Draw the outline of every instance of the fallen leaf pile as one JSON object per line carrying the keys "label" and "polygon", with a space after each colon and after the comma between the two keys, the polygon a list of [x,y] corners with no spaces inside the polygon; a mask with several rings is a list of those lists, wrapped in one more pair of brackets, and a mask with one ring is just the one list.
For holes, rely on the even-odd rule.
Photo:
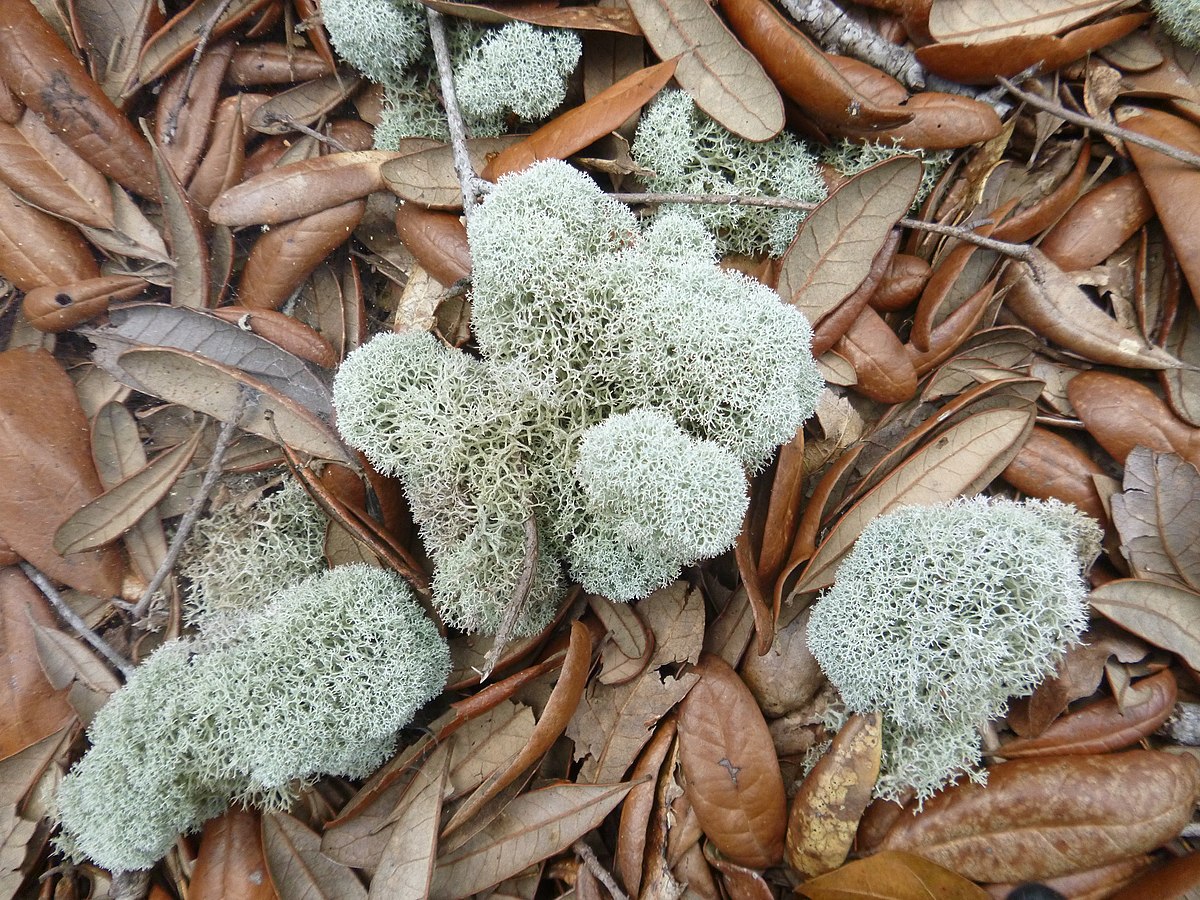
{"label": "fallen leaf pile", "polygon": [[[580,32],[584,58],[562,106],[545,121],[462,145],[481,187],[541,159],[567,159],[649,214],[629,147],[640,111],[668,84],[686,91],[705,115],[744,140],[870,141],[951,160],[930,194],[914,206],[925,171],[919,155],[894,155],[848,178],[834,173],[782,258],[727,258],[808,316],[826,389],[812,419],[755,480],[736,550],[627,606],[576,591],[543,634],[511,643],[449,633],[455,668],[445,691],[401,737],[398,753],[363,783],[321,778],[287,812],[235,808],[185,837],[148,876],[64,862],[52,847],[54,788],[86,748],[85,726],[140,660],[183,631],[185,592],[170,545],[206,504],[247,503],[289,468],[329,516],[326,561],[390,566],[428,598],[430,571],[400,489],[345,446],[335,427],[330,376],[346,355],[379,330],[427,330],[470,350],[470,260],[456,147],[420,137],[373,149],[383,93],[335,57],[315,0],[73,0],[0,2],[0,726],[0,897],[302,898],[317,897],[678,898],[1005,898],[1018,884],[1040,881],[1067,897],[1175,897],[1200,885],[1193,812],[1200,795],[1200,116],[1200,54],[1167,36],[1149,6],[1116,0],[821,0],[634,0],[422,1],[431,12],[493,25],[515,20]],[[1069,501],[1105,526],[1104,551],[1090,573],[1090,630],[1044,683],[983,728],[987,786],[963,780],[918,807],[871,801],[881,754],[881,716],[856,714],[834,735],[838,699],[805,646],[806,610],[871,520],[897,508],[984,493]]]}

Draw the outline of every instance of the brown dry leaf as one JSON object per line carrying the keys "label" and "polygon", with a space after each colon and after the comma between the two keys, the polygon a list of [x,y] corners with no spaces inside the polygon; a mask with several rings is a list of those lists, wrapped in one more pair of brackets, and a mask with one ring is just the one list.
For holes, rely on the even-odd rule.
{"label": "brown dry leaf", "polygon": [[56,759],[65,764],[69,741],[78,733],[72,724],[46,736],[15,753],[0,757],[0,805],[27,806],[26,800],[37,787],[51,765]]}
{"label": "brown dry leaf", "polygon": [[581,104],[553,119],[519,142],[501,151],[491,159],[483,170],[482,177],[493,182],[502,175],[523,170],[539,160],[550,159],[564,159],[581,150],[618,128],[656,95],[675,73],[678,59],[669,59],[627,76]]}
{"label": "brown dry leaf", "polygon": [[169,283],[171,258],[161,232],[147,217],[127,193],[115,184],[110,184],[116,227],[112,229],[97,229],[81,224],[80,231],[97,247],[108,254],[163,264],[141,274],[145,275],[156,274],[163,283]]}
{"label": "brown dry leaf", "polygon": [[21,290],[28,291],[44,286],[60,286],[99,277],[100,273],[91,248],[76,228],[29,205],[5,185],[0,184],[0,274]]}
{"label": "brown dry leaf", "polygon": [[1200,309],[1183,305],[1163,341],[1164,348],[1193,369],[1165,369],[1160,375],[1168,402],[1175,413],[1189,425],[1200,428]]}
{"label": "brown dry leaf", "polygon": [[917,390],[917,372],[909,355],[895,333],[875,310],[868,306],[863,308],[850,327],[834,346],[834,350],[853,364],[857,378],[853,390],[875,401],[888,404],[903,403],[913,398]]}
{"label": "brown dry leaf", "polygon": [[112,548],[62,556],[53,549],[53,534],[59,524],[103,491],[89,452],[87,422],[69,378],[49,353],[16,349],[0,353],[0,481],[0,534],[7,544],[50,577],[85,592],[107,597],[119,594],[123,567],[119,554]]}
{"label": "brown dry leaf", "polygon": [[1002,281],[1009,289],[1005,297],[1005,305],[1034,331],[1069,351],[1092,361],[1109,365],[1148,369],[1165,369],[1179,366],[1179,361],[1160,348],[1147,343],[1143,337],[1122,325],[1092,302],[1075,281],[1036,249],[1031,249],[1038,266],[1040,278],[1023,265],[1009,265]]}
{"label": "brown dry leaf", "polygon": [[136,0],[126,3],[114,3],[110,0],[75,0],[72,7],[72,23],[75,45],[88,48],[88,62],[96,80],[109,98],[118,103],[124,85],[132,75],[152,13],[158,11],[154,0]]}
{"label": "brown dry leaf", "polygon": [[195,862],[189,887],[189,900],[274,900],[277,896],[268,876],[262,843],[262,832],[259,812],[234,806],[222,815],[205,823],[200,840],[200,848]]}
{"label": "brown dry leaf", "polygon": [[[151,147],[162,200],[163,224],[174,270],[171,279],[171,302],[173,306],[199,309],[209,306],[211,290],[210,279],[210,253],[198,210],[183,186],[160,146],[152,142]],[[143,132],[149,141],[150,134],[143,124]]]}
{"label": "brown dry leaf", "polygon": [[300,821],[284,813],[269,812],[262,816],[262,843],[271,883],[279,897],[313,900],[364,900],[369,895],[351,869],[329,859],[320,852],[321,837]]}
{"label": "brown dry leaf", "polygon": [[27,292],[23,304],[23,312],[31,325],[41,331],[56,333],[68,330],[99,316],[116,300],[130,299],[145,291],[149,282],[134,276],[103,276],[74,284],[40,287]]}
{"label": "brown dry leaf", "polygon": [[39,208],[88,225],[103,228],[114,227],[112,203],[108,187],[103,176],[49,129],[40,116],[27,108],[16,126],[0,124],[0,177],[16,192]]}
{"label": "brown dry leaf", "polygon": [[636,608],[654,634],[655,649],[649,665],[639,678],[620,686],[591,683],[565,733],[575,742],[576,760],[585,759],[577,778],[578,782],[605,783],[621,778],[651,737],[654,724],[682,699],[699,678],[693,673],[665,674],[659,670],[698,661],[703,641],[705,620],[704,601],[699,591],[690,588],[683,582],[676,582],[636,604]]}
{"label": "brown dry leaf", "polygon": [[[46,677],[39,661],[29,611],[34,620],[48,628],[55,628],[55,623],[36,587],[15,567],[0,568],[0,683],[3,687],[0,704],[6,712],[0,723],[0,759],[8,757],[57,732],[77,718],[64,691],[54,689]],[[18,802],[20,797],[6,794],[1,805]]]}
{"label": "brown dry leaf", "polygon": [[404,806],[391,831],[391,837],[376,866],[368,896],[380,900],[420,900],[428,895],[434,867],[438,838],[438,826],[446,790],[450,755],[446,745],[441,745],[414,776],[416,782],[406,794]]}
{"label": "brown dry leaf", "polygon": [[833,870],[844,863],[853,844],[860,820],[870,802],[880,767],[882,748],[882,721],[879,712],[868,715],[853,714],[836,734],[830,747],[804,779],[791,801],[786,838],[786,861],[791,868],[803,877],[814,877]]}
{"label": "brown dry leaf", "polygon": [[819,47],[769,3],[759,0],[721,0],[720,6],[741,42],[760,60],[770,77],[791,100],[820,127],[855,127],[868,131],[901,124],[912,118],[904,109],[891,106],[878,106],[862,94]]}
{"label": "brown dry leaf", "polygon": [[1053,431],[1035,425],[1024,445],[1006,469],[1001,473],[1001,477],[1024,494],[1041,499],[1056,499],[1071,504],[1102,523],[1108,519],[1092,476],[1103,474],[1102,469],[1075,443]]}
{"label": "brown dry leaf", "polygon": [[896,223],[910,207],[924,171],[917,157],[901,156],[877,164],[848,180],[806,217],[792,243],[781,260],[777,292],[788,302],[802,311],[814,326],[853,293],[867,276],[873,261]]}
{"label": "brown dry leaf", "polygon": [[914,854],[898,851],[886,851],[845,865],[834,871],[797,886],[796,891],[811,900],[954,900],[986,900],[988,893],[957,874]]}
{"label": "brown dry leaf", "polygon": [[462,846],[438,858],[429,894],[431,898],[461,897],[482,891],[561,851],[597,826],[621,801],[633,784],[580,784],[560,783],[528,792],[511,801],[494,820]]}
{"label": "brown dry leaf", "polygon": [[165,82],[158,94],[153,137],[147,136],[152,145],[157,144],[165,161],[178,180],[185,183],[191,179],[207,142],[224,79],[236,45],[232,40],[222,40],[208,45],[196,64],[176,70]]}
{"label": "brown dry leaf", "polygon": [[266,4],[270,0],[195,0],[155,33],[142,47],[135,71],[122,96],[127,97],[140,87],[156,80],[192,54],[202,33],[214,39],[226,33]]}
{"label": "brown dry leaf", "polygon": [[402,203],[397,210],[395,220],[396,232],[403,244],[432,276],[444,286],[448,287],[470,276],[471,270],[470,252],[465,227],[458,214],[429,210],[417,203]]}
{"label": "brown dry leaf", "polygon": [[1168,668],[1157,674],[1137,682],[1136,703],[1126,703],[1123,710],[1113,696],[1089,704],[1058,719],[1036,738],[1018,738],[1003,744],[995,754],[1007,758],[1099,753],[1123,749],[1152,734],[1174,711],[1176,696],[1176,681]]}
{"label": "brown dry leaf", "polygon": [[629,603],[620,603],[595,595],[588,595],[588,606],[607,631],[601,647],[603,666],[597,677],[600,682],[607,685],[623,684],[642,674],[649,664],[655,645],[653,633],[637,610]]}
{"label": "brown dry leaf", "polygon": [[671,714],[661,722],[653,737],[640,757],[631,775],[634,784],[622,805],[614,863],[614,869],[624,886],[631,894],[639,897],[647,852],[653,853],[659,866],[665,866],[665,847],[660,839],[648,847],[651,836],[662,837],[656,831],[665,814],[658,801],[660,784],[663,780],[665,763],[673,770],[677,753],[673,753],[677,728],[675,716]]}
{"label": "brown dry leaf", "polygon": [[782,857],[786,815],[786,801],[782,777],[769,731],[754,696],[728,664],[716,656],[704,654],[694,670],[701,677],[681,706],[678,720],[679,756],[688,798],[705,833],[727,859],[754,869],[775,865]]}
{"label": "brown dry leaf", "polygon": [[930,504],[972,494],[991,482],[1016,454],[1033,425],[1035,409],[1031,404],[1027,407],[1002,407],[978,412],[948,429],[933,443],[912,455],[859,501],[836,523],[807,566],[792,593],[798,594],[819,589],[832,583],[835,568],[866,525],[875,518],[899,506]]}
{"label": "brown dry leaf", "polygon": [[1003,126],[997,113],[991,106],[973,98],[931,91],[924,91],[914,96],[899,108],[912,117],[910,122],[880,131],[859,131],[852,126],[845,131],[848,136],[871,137],[884,143],[891,142],[899,147],[929,151],[956,149],[991,140],[1001,133]]}
{"label": "brown dry leaf", "polygon": [[1113,179],[1083,195],[1045,236],[1039,245],[1040,250],[1066,272],[1081,270],[1098,264],[1114,252],[1155,214],[1150,197],[1138,174],[1131,172]]}
{"label": "brown dry leaf", "polygon": [[240,182],[245,161],[245,147],[242,111],[243,95],[238,94],[221,102],[217,108],[209,144],[194,174],[188,184],[188,193],[197,204],[207,209],[220,194]]}
{"label": "brown dry leaf", "polygon": [[263,338],[299,358],[329,370],[337,366],[338,358],[331,344],[316,330],[292,316],[274,310],[254,309],[232,304],[216,309],[210,310],[211,314],[223,320],[237,325],[240,330],[246,330]]}
{"label": "brown dry leaf", "polygon": [[23,818],[15,805],[0,806],[0,895],[14,898],[25,879],[25,874],[22,870],[22,865],[29,854],[29,844],[38,828],[38,822]]}
{"label": "brown dry leaf", "polygon": [[1088,868],[1154,849],[1176,836],[1190,818],[1200,785],[1200,762],[1194,756],[1136,749],[1127,753],[1012,761],[988,768],[988,785],[960,781],[925,803],[922,813],[901,816],[883,841],[882,849],[911,851],[975,881],[1031,881]]}
{"label": "brown dry leaf", "polygon": [[425,5],[451,16],[489,24],[502,24],[512,21],[523,21],[546,27],[613,32],[630,35],[639,35],[641,31],[629,10],[623,5],[602,6],[560,6],[556,0],[522,0],[518,2],[453,2],[449,0],[428,0]]}
{"label": "brown dry leaf", "polygon": [[1142,900],[1148,898],[1184,897],[1193,892],[1200,883],[1200,853],[1193,851],[1182,856],[1175,857],[1137,878],[1120,890],[1110,896],[1107,900]]}
{"label": "brown dry leaf", "polygon": [[1134,579],[1117,579],[1093,589],[1088,599],[1093,609],[1149,643],[1178,654],[1194,669],[1200,668],[1200,594],[1190,590],[1153,581]]}
{"label": "brown dry leaf", "polygon": [[1072,406],[1092,436],[1117,461],[1123,463],[1134,448],[1140,445],[1161,452],[1174,452],[1196,466],[1200,466],[1200,428],[1193,428],[1180,421],[1157,395],[1143,384],[1121,376],[1101,371],[1087,371],[1073,377],[1066,388]]}
{"label": "brown dry leaf", "polygon": [[768,653],[762,655],[749,654],[742,660],[739,673],[765,715],[774,718],[786,715],[805,706],[825,683],[825,677],[807,645],[807,625],[810,613],[807,607],[802,610],[795,604],[782,610],[775,639]]}
{"label": "brown dry leaf", "polygon": [[1055,34],[1120,6],[1120,0],[1013,0],[934,0],[930,9],[928,27],[931,35],[938,42],[956,41],[965,42],[996,40],[1005,37],[1030,37],[1041,34]]}
{"label": "brown dry leaf", "polygon": [[377,150],[335,153],[278,166],[228,189],[214,201],[209,211],[211,221],[233,227],[258,224],[274,225],[305,216],[357,199],[386,188],[381,171],[383,164],[406,155],[440,147],[441,143],[428,139],[416,138],[403,140],[399,151]]}
{"label": "brown dry leaf", "polygon": [[784,111],[779,93],[756,57],[740,44],[712,7],[704,0],[633,0],[629,4],[648,42],[660,59],[665,61],[680,57],[675,73],[676,80],[693,98],[700,109],[728,130],[750,141],[765,141],[779,133],[784,125]]}
{"label": "brown dry leaf", "polygon": [[[430,209],[441,210],[462,209],[461,185],[454,164],[451,145],[438,144],[434,147],[395,158],[383,164],[380,170],[384,186],[405,201],[418,203]],[[486,169],[492,156],[498,154],[522,141],[522,137],[510,135],[504,137],[471,139],[467,141],[468,154],[473,170],[478,174]]]}
{"label": "brown dry leaf", "polygon": [[1123,492],[1111,498],[1113,520],[1121,538],[1121,549],[1136,577],[1181,582],[1200,592],[1200,502],[1200,472],[1175,454],[1154,452],[1138,446],[1126,458]]}
{"label": "brown dry leaf", "polygon": [[[1137,169],[1153,202],[1156,212],[1194,295],[1200,297],[1200,242],[1197,238],[1194,227],[1200,212],[1197,198],[1200,187],[1200,171],[1184,163],[1171,159],[1143,146],[1126,142],[1125,146]],[[1161,111],[1137,107],[1118,107],[1117,120],[1122,127],[1195,153],[1200,151],[1200,127],[1185,119]]]}
{"label": "brown dry leaf", "polygon": [[143,468],[112,487],[77,511],[57,529],[54,540],[55,548],[61,554],[70,554],[102,546],[115,540],[130,529],[160,501],[174,485],[195,454],[205,429],[199,428],[187,441],[161,454]]}
{"label": "brown dry leaf", "polygon": [[148,146],[124,114],[114,106],[30,0],[6,0],[0,22],[0,79],[33,110],[43,116],[47,125],[81,156],[102,173],[147,199],[157,199],[158,191]]}
{"label": "brown dry leaf", "polygon": [[276,95],[255,109],[247,120],[248,127],[260,133],[281,135],[293,132],[295,124],[309,126],[342,104],[358,90],[363,80],[348,70],[342,70],[330,75],[303,83]]}

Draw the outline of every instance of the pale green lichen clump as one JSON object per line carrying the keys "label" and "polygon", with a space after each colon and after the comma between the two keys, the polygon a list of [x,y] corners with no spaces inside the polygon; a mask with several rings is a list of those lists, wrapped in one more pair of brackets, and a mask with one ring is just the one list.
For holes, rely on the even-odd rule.
{"label": "pale green lichen clump", "polygon": [[[827,196],[816,156],[803,144],[786,133],[764,143],[749,142],[729,132],[703,114],[688,94],[675,90],[664,91],[642,116],[632,150],[636,163],[656,173],[645,180],[648,188],[654,192],[697,194],[735,194],[745,196],[779,197],[817,203]],[[782,255],[796,235],[803,212],[728,204],[698,206],[692,211],[716,234],[720,253]]]}
{"label": "pale green lichen clump", "polygon": [[1150,4],[1163,28],[1173,38],[1181,44],[1192,49],[1200,49],[1200,0],[1151,0]]}
{"label": "pale green lichen clump", "polygon": [[[758,471],[811,413],[821,383],[810,353],[811,331],[805,318],[756,281],[717,268],[712,239],[698,222],[680,214],[663,216],[643,235],[633,214],[563,162],[547,162],[502,180],[467,225],[473,261],[473,327],[481,359],[444,347],[427,335],[380,335],[350,356],[335,378],[334,397],[340,432],[381,470],[400,477],[435,564],[434,603],[449,622],[473,629],[494,630],[520,578],[526,521],[533,517],[540,537],[535,611],[517,630],[531,633],[551,615],[564,587],[557,570],[562,559],[585,588],[623,600],[643,596],[677,576],[681,567],[729,548],[745,507],[745,470]],[[695,472],[666,458],[674,453],[709,467],[713,481],[702,491]],[[596,447],[622,445],[633,455],[605,461],[603,452],[580,453],[589,442]]]}
{"label": "pale green lichen clump", "polygon": [[1080,571],[1099,551],[1100,530],[1093,521],[1064,504],[976,498],[933,507],[904,507],[869,524],[837,571],[835,583],[816,603],[807,629],[810,649],[852,713],[882,710],[885,725],[883,765],[876,794],[893,800],[911,787],[922,800],[960,774],[980,778],[978,726],[1003,712],[1008,698],[1027,695],[1054,667],[1065,648],[1076,642],[1086,623],[1086,588]]}
{"label": "pale green lichen clump", "polygon": [[405,68],[419,57],[426,44],[428,34],[424,7],[408,0],[322,0],[321,9],[324,26],[339,57],[352,65],[373,81],[386,85],[399,82],[403,77]]}
{"label": "pale green lichen clump", "polygon": [[179,833],[194,830],[236,799],[262,802],[290,795],[291,785],[324,773],[360,777],[370,773],[393,750],[396,732],[443,687],[450,667],[449,649],[398,575],[356,563],[310,577],[275,597],[263,610],[242,620],[240,629],[209,638],[168,643],[151,656],[98,713],[88,732],[92,747],[64,780],[57,795],[61,850],[115,871],[149,868],[169,850]]}
{"label": "pale green lichen clump", "polygon": [[544,118],[563,102],[566,94],[566,79],[578,64],[582,51],[582,42],[573,32],[537,28],[525,22],[511,22],[499,29],[488,33],[456,66],[455,76],[458,99],[466,116],[482,120],[509,112],[524,120],[532,121]]}

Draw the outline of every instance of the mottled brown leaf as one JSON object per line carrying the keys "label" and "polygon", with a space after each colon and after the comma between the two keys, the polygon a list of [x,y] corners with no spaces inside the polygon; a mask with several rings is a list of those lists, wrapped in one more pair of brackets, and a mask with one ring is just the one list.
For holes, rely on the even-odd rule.
{"label": "mottled brown leaf", "polygon": [[988,893],[961,876],[919,856],[901,851],[885,851],[870,857],[852,862],[822,876],[803,883],[796,888],[797,892],[810,900],[933,900],[986,900]]}
{"label": "mottled brown leaf", "polygon": [[189,886],[189,900],[274,900],[277,896],[268,877],[262,842],[262,833],[259,812],[235,806],[222,815],[205,823],[200,840],[200,847]]}
{"label": "mottled brown leaf", "polygon": [[47,352],[15,349],[0,354],[0,534],[14,550],[51,577],[87,593],[108,597],[119,594],[123,565],[113,547],[63,556],[53,549],[53,535],[58,525],[103,491],[90,455],[87,422],[69,377]]}
{"label": "mottled brown leaf", "polygon": [[[289,83],[311,80],[331,74],[333,67],[319,52],[281,43],[257,42],[249,46],[240,47],[235,50],[225,77],[226,83],[241,87]],[[310,39],[314,39],[314,31],[319,33],[319,29],[310,29],[307,34]]]}
{"label": "mottled brown leaf", "polygon": [[976,881],[1030,881],[1091,867],[1151,850],[1176,837],[1191,815],[1200,785],[1200,761],[1189,755],[1139,750],[1126,753],[1012,761],[988,768],[988,785],[962,781],[927,801],[921,814],[901,816],[886,836],[881,849],[913,852]]}
{"label": "mottled brown leaf", "polygon": [[303,83],[276,95],[255,109],[246,120],[250,128],[264,134],[287,134],[294,131],[295,124],[310,125],[322,116],[331,112],[356,92],[362,80],[347,70]]}
{"label": "mottled brown leaf", "polygon": [[1200,594],[1185,588],[1141,579],[1117,579],[1095,588],[1088,597],[1092,608],[1129,631],[1154,645],[1178,654],[1193,668],[1200,668]]}
{"label": "mottled brown leaf", "polygon": [[464,845],[438,859],[429,896],[436,899],[466,896],[484,890],[561,851],[598,825],[626,795],[633,784],[597,784],[593,785],[562,783],[527,792],[509,803],[496,818]]}
{"label": "mottled brown leaf", "polygon": [[1124,749],[1154,732],[1173,713],[1176,696],[1176,681],[1168,668],[1157,674],[1137,682],[1136,702],[1126,703],[1122,709],[1115,697],[1108,697],[1088,704],[1058,719],[1037,737],[1015,739],[1003,744],[996,755],[1006,758],[1019,758],[1098,753]]}
{"label": "mottled brown leaf", "polygon": [[1141,900],[1152,897],[1159,898],[1178,896],[1182,897],[1193,892],[1200,883],[1200,853],[1193,851],[1182,856],[1176,857],[1140,876],[1111,896],[1108,900]]}
{"label": "mottled brown leaf", "polygon": [[680,57],[675,73],[676,80],[693,97],[698,107],[731,132],[751,141],[764,141],[777,135],[784,125],[783,104],[778,92],[759,61],[765,55],[758,53],[759,60],[740,44],[712,7],[704,0],[634,0],[629,5],[654,52],[664,61]]}
{"label": "mottled brown leaf", "polygon": [[1162,452],[1173,452],[1194,465],[1200,466],[1200,429],[1189,426],[1177,418],[1157,395],[1143,384],[1121,376],[1101,371],[1088,371],[1075,376],[1068,384],[1067,391],[1071,404],[1091,435],[1118,462],[1124,463],[1134,447],[1139,446]]}
{"label": "mottled brown leaf", "polygon": [[1029,37],[1041,34],[1055,34],[1119,6],[1120,0],[979,0],[933,0],[929,15],[928,32],[939,42],[996,40],[1006,36]]}
{"label": "mottled brown leaf", "polygon": [[837,733],[830,747],[804,779],[791,801],[786,834],[786,861],[791,868],[803,877],[814,877],[833,870],[844,863],[853,844],[860,820],[870,802],[880,767],[882,748],[882,723],[880,713],[874,712],[869,715],[853,714]]}
{"label": "mottled brown leaf", "polygon": [[73,284],[47,286],[35,288],[26,294],[22,308],[31,325],[41,331],[57,333],[71,329],[100,315],[116,300],[131,299],[144,291],[149,284],[139,277],[123,276],[104,276]]}
{"label": "mottled brown leaf", "polygon": [[1130,172],[1105,183],[1082,196],[1045,236],[1038,248],[1064,271],[1077,271],[1096,265],[1104,260],[1142,227],[1155,213],[1149,196],[1138,174]]}
{"label": "mottled brown leaf", "polygon": [[[454,164],[451,146],[439,144],[433,147],[393,159],[383,164],[380,170],[385,187],[405,201],[416,202],[430,209],[447,210],[459,209],[462,205],[461,185]],[[489,158],[515,145],[524,139],[515,136],[471,139],[467,143],[468,155],[474,171],[480,174],[488,165]]]}
{"label": "mottled brown leaf", "polygon": [[271,883],[280,898],[302,898],[306,900],[365,900],[367,892],[350,869],[323,856],[320,851],[320,837],[298,820],[285,813],[265,813],[262,819],[262,843]]}
{"label": "mottled brown leaf", "polygon": [[428,272],[446,288],[470,276],[471,269],[470,252],[465,228],[459,215],[453,213],[430,210],[417,203],[403,203],[398,206],[395,221],[397,234],[405,246]]}
{"label": "mottled brown leaf", "polygon": [[152,143],[158,145],[161,153],[177,179],[185,183],[192,177],[208,139],[226,70],[234,51],[234,41],[223,40],[208,45],[195,67],[184,67],[173,73],[159,91]]}
{"label": "mottled brown leaf", "polygon": [[729,665],[718,657],[705,654],[694,670],[701,676],[681,706],[678,721],[680,763],[685,781],[685,790],[703,830],[726,858],[746,867],[760,868],[777,864],[782,857],[786,815],[786,798],[775,750],[766,723],[753,695]]}
{"label": "mottled brown leaf", "polygon": [[[40,664],[33,634],[33,619],[49,628],[57,626],[37,588],[16,567],[5,567],[0,570],[0,702],[6,714],[0,719],[0,759],[6,758],[47,737],[75,720],[76,714],[67,699],[65,690],[55,690],[48,680]],[[2,805],[17,802],[22,798],[5,794]]]}
{"label": "mottled brown leaf", "polygon": [[933,151],[956,149],[991,140],[999,134],[1003,127],[999,116],[991,106],[974,98],[925,90],[915,95],[899,108],[912,118],[906,123],[877,132],[859,131],[853,118],[849,127],[839,130],[850,136],[868,137],[905,148]]}

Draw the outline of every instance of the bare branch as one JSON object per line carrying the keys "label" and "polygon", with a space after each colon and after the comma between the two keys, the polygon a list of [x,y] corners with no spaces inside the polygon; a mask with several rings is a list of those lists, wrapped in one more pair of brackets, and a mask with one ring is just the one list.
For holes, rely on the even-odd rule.
{"label": "bare branch", "polygon": [[481,682],[486,681],[501,657],[514,629],[527,610],[537,566],[539,550],[539,540],[536,516],[531,513],[524,522],[525,541],[523,566],[512,598],[496,633],[492,647],[487,654],[481,674]]}
{"label": "bare branch", "polygon": [[449,49],[443,16],[432,8],[426,8],[432,46],[438,70],[443,104],[446,111],[455,169],[458,176],[463,196],[464,216],[469,219],[477,203],[477,179],[468,154],[464,121],[458,104]]}
{"label": "bare branch", "polygon": [[80,636],[103,656],[127,678],[131,676],[135,668],[132,663],[120,654],[106,641],[92,630],[58,592],[50,581],[42,573],[27,562],[21,562],[20,567],[29,579],[33,582],[52,605],[61,618],[71,625]]}
{"label": "bare branch", "polygon": [[581,839],[573,843],[572,848],[578,856],[583,864],[591,873],[607,890],[614,900],[629,900],[628,895],[622,890],[613,876],[602,864],[590,846]]}

